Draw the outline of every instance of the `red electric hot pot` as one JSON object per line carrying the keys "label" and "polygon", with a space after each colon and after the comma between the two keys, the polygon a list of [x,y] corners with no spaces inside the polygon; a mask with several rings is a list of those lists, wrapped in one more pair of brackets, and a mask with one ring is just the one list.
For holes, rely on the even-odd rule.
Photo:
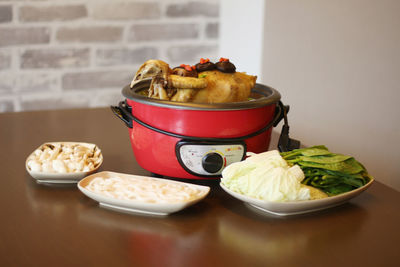
{"label": "red electric hot pot", "polygon": [[247,151],[257,153],[268,151],[272,128],[277,125],[281,119],[285,117],[285,123],[280,140],[280,151],[292,149],[298,146],[297,142],[288,143],[288,130],[286,114],[289,108],[280,102],[280,95],[278,91],[266,85],[258,84],[254,87],[249,101],[228,103],[184,103],[150,98],[144,95],[143,91],[149,89],[150,81],[143,80],[139,82],[132,88],[128,85],[123,88],[122,93],[126,99],[117,106],[111,106],[112,111],[128,126],[130,139],[135,158],[140,166],[157,176],[162,176],[191,179],[214,179],[220,177],[222,171],[227,165],[244,159]]}

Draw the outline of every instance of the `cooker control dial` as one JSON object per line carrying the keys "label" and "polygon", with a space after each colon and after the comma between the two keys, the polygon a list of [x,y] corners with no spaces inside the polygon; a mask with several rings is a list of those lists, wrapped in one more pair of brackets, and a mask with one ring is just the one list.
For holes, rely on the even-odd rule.
{"label": "cooker control dial", "polygon": [[224,164],[224,160],[222,156],[220,154],[213,152],[205,155],[202,159],[202,166],[204,169],[205,170],[210,173],[216,173],[219,171],[220,171]]}
{"label": "cooker control dial", "polygon": [[192,141],[182,140],[177,143],[175,148],[178,161],[183,169],[192,174],[197,176],[208,177],[219,177],[225,167],[232,163],[240,161],[245,157],[246,147],[244,142],[231,143],[209,142]]}

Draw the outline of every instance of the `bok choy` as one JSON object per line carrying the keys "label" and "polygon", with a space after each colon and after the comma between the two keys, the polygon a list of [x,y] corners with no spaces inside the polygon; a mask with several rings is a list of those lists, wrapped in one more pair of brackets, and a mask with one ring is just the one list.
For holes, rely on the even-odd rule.
{"label": "bok choy", "polygon": [[313,146],[313,147],[298,149],[291,151],[279,153],[290,165],[298,165],[303,170],[305,177],[302,183],[319,189],[331,196],[341,194],[363,186],[373,179],[368,173],[364,166],[355,159],[353,157],[330,152],[325,146]]}

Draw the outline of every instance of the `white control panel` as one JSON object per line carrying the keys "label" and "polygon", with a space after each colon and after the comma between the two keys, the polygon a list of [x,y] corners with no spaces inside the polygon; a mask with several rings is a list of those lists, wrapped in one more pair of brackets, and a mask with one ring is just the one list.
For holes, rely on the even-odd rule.
{"label": "white control panel", "polygon": [[177,155],[180,162],[186,170],[198,175],[213,176],[220,175],[223,169],[229,164],[240,161],[243,159],[245,152],[245,148],[243,144],[206,144],[195,144],[187,143],[178,145]]}

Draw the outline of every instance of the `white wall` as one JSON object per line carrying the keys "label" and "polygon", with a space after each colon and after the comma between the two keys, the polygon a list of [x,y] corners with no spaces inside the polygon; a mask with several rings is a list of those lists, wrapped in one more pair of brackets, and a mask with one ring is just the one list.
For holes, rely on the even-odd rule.
{"label": "white wall", "polygon": [[219,49],[219,53],[221,57],[229,58],[232,63],[234,63],[238,71],[244,71],[250,74],[260,76],[262,72],[262,58],[261,56],[263,48],[264,14],[264,0],[220,0],[220,4]]}
{"label": "white wall", "polygon": [[291,105],[290,120],[292,134],[308,145],[325,144],[333,151],[352,155],[362,162],[376,179],[400,190],[400,110],[399,106],[400,92],[400,1],[392,0],[377,1],[373,0],[357,0],[325,1],[316,0],[300,1],[279,1],[271,0],[266,3],[266,13],[265,38],[263,59],[264,67],[263,78],[265,82],[279,89],[285,102]]}
{"label": "white wall", "polygon": [[[400,61],[400,0],[343,0],[333,1],[309,0],[305,1],[267,0],[264,7],[264,22],[262,28],[263,50],[258,54],[262,60],[261,68],[262,72],[258,80],[280,90],[284,103],[290,105],[289,121],[291,128],[291,135],[307,145],[325,144],[333,152],[352,155],[366,166],[370,173],[379,181],[400,190]],[[249,39],[246,47],[237,47],[239,55],[253,50],[254,43]],[[259,27],[254,31],[249,30],[259,42]],[[231,22],[222,18],[221,24]],[[226,36],[221,33],[221,44]],[[224,51],[224,46],[220,45],[220,51]]]}

